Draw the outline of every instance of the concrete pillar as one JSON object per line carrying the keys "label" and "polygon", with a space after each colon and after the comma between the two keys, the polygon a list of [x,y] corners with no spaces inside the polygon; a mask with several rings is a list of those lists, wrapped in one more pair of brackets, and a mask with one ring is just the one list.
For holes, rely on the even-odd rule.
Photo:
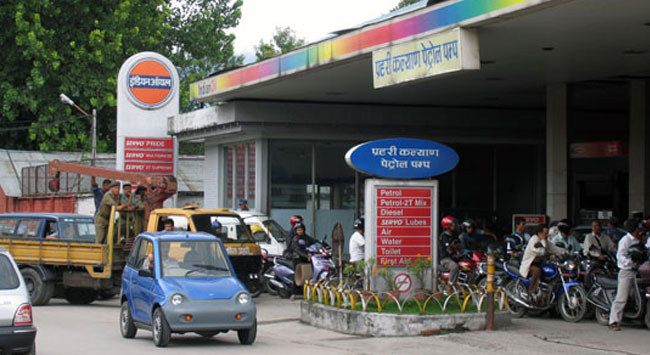
{"label": "concrete pillar", "polygon": [[648,119],[650,115],[650,82],[643,80],[634,80],[630,82],[630,109],[629,142],[629,154],[628,158],[629,170],[629,212],[638,211],[650,212],[650,140],[648,135],[650,128],[650,120]]}
{"label": "concrete pillar", "polygon": [[564,82],[559,84],[551,84],[547,86],[546,93],[547,104],[546,107],[546,214],[553,220],[559,220],[567,217],[568,194],[567,193],[567,123],[567,86]]}
{"label": "concrete pillar", "polygon": [[223,196],[224,188],[223,165],[223,155],[221,147],[206,140],[204,153],[203,182],[204,199],[203,208],[219,208],[224,207],[224,201]]}

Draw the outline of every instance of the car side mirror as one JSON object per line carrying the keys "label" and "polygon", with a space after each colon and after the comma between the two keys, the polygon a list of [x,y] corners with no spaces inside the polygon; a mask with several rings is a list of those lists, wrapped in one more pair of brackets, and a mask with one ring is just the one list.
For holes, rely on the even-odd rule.
{"label": "car side mirror", "polygon": [[154,276],[152,271],[150,270],[141,269],[138,271],[138,275],[141,277],[148,277],[153,278]]}

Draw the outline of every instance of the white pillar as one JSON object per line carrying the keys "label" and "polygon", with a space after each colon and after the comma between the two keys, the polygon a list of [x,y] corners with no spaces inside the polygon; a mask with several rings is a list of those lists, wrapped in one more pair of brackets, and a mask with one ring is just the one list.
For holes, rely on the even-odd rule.
{"label": "white pillar", "polygon": [[564,82],[559,84],[551,84],[547,86],[546,93],[547,104],[546,107],[546,214],[553,220],[559,220],[567,217],[567,206],[568,200],[567,183],[567,86]]}
{"label": "white pillar", "polygon": [[219,208],[224,207],[224,201],[223,197],[224,187],[223,160],[222,148],[216,144],[210,144],[209,140],[206,140],[205,146],[203,171],[204,199],[203,208]]}
{"label": "white pillar", "polygon": [[270,215],[270,206],[268,206],[269,184],[270,175],[269,177],[268,146],[268,139],[257,139],[255,142],[256,151],[255,149],[256,156],[255,167],[255,204],[254,209],[265,214]]}
{"label": "white pillar", "polygon": [[647,137],[650,126],[648,123],[650,114],[650,89],[648,81],[640,80],[634,80],[630,82],[630,114],[629,137],[629,154],[628,158],[629,170],[629,212],[638,211],[642,211],[648,213],[650,210],[650,174],[650,141]]}

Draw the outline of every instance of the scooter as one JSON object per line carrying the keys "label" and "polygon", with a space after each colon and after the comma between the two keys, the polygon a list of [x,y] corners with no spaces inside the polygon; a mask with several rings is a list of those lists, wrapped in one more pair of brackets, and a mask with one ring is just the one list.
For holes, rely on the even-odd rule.
{"label": "scooter", "polygon": [[[479,274],[477,265],[482,262],[486,261],[486,255],[479,251],[473,251],[473,252],[464,254],[460,260],[457,263],[459,267],[459,272],[457,282],[464,284],[475,284],[479,278]],[[449,282],[449,272],[443,272],[440,274],[442,281]],[[488,266],[485,266],[486,271]]]}
{"label": "scooter", "polygon": [[[283,257],[278,256],[273,258],[273,265],[264,275],[266,286],[272,292],[276,291],[281,298],[288,298],[293,294],[302,292],[295,284],[295,266],[293,260]],[[335,271],[335,266],[332,260],[332,253],[324,238],[321,242],[317,242],[307,247],[306,250],[310,256],[312,268],[312,282],[327,278]]]}
{"label": "scooter", "polygon": [[[650,262],[646,261],[639,269],[626,305],[623,316],[626,319],[636,321],[643,320],[647,328],[650,329]],[[596,275],[593,280],[593,284],[587,295],[587,301],[594,306],[596,319],[599,324],[604,325],[608,324],[611,307],[616,297],[618,279],[617,276],[601,275]]]}
{"label": "scooter", "polygon": [[[571,276],[577,268],[577,262],[570,258],[563,262],[542,263],[542,277],[535,295],[528,295],[528,289],[531,279],[519,275],[519,267],[503,262],[503,268],[510,279],[505,282],[505,288],[508,298],[508,305],[511,313],[517,317],[521,317],[528,312],[539,313],[555,307],[564,320],[570,322],[578,322],[583,318],[587,310],[587,301],[586,292],[580,282],[571,280]],[[537,298],[538,302],[533,302],[530,298]]]}

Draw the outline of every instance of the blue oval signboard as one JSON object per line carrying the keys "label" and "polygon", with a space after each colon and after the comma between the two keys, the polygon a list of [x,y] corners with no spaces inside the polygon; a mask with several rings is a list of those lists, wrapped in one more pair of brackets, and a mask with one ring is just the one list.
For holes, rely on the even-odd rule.
{"label": "blue oval signboard", "polygon": [[385,139],[367,142],[353,147],[346,153],[345,158],[348,165],[360,172],[381,177],[407,179],[425,178],[440,175],[453,169],[459,163],[459,156],[454,150],[447,146],[436,142],[418,139],[398,138],[396,139]]}

